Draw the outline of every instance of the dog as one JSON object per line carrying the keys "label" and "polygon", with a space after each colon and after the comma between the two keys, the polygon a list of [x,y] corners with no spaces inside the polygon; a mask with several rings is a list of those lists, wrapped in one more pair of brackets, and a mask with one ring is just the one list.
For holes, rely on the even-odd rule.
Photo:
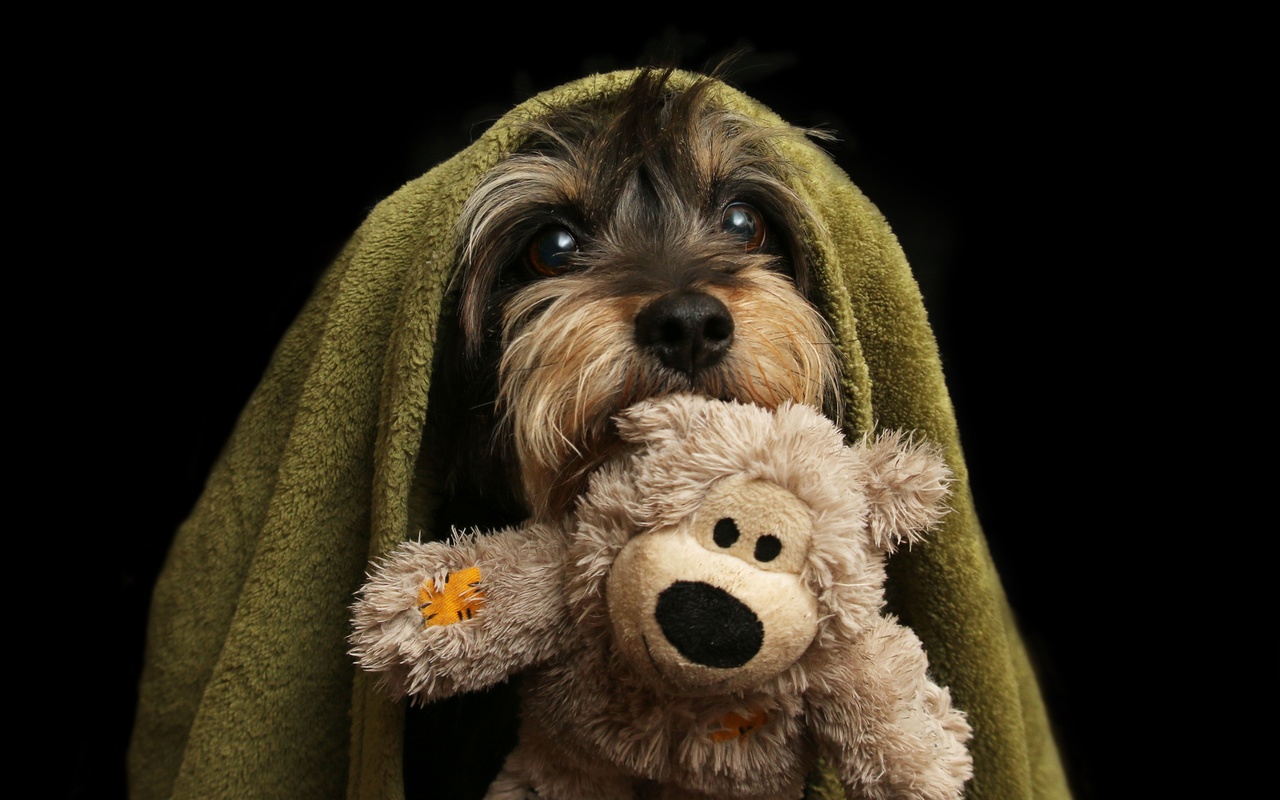
{"label": "dog", "polygon": [[485,175],[466,201],[457,228],[456,304],[447,317],[433,385],[434,444],[452,466],[443,521],[457,527],[507,525],[528,517],[556,518],[579,496],[591,471],[619,446],[612,420],[621,407],[678,390],[773,407],[788,399],[839,413],[839,369],[828,325],[810,298],[812,279],[806,231],[818,225],[793,187],[795,175],[776,145],[787,137],[820,137],[822,132],[764,125],[714,103],[714,77],[701,78],[682,91],[671,87],[671,69],[642,69],[628,90],[613,99],[582,106],[555,108],[528,122],[523,145]]}

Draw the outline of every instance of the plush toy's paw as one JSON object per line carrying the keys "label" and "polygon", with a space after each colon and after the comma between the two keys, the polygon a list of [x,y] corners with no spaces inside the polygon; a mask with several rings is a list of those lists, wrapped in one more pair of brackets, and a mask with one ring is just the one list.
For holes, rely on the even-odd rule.
{"label": "plush toy's paw", "polygon": [[973,732],[964,713],[952,705],[950,691],[930,678],[927,656],[917,635],[890,616],[875,620],[856,648],[843,653],[831,652],[851,668],[843,673],[844,682],[827,684],[834,692],[813,692],[809,698],[809,725],[821,753],[840,776],[850,797],[891,797],[906,800],[958,800],[964,796],[965,785],[973,776],[972,758],[967,748]]}
{"label": "plush toy's paw", "polygon": [[448,625],[473,619],[484,604],[484,592],[479,587],[482,573],[478,567],[471,567],[446,573],[442,576],[425,580],[418,589],[418,608],[427,627]]}
{"label": "plush toy's paw", "polygon": [[403,542],[374,563],[352,606],[350,652],[362,669],[380,674],[392,697],[411,696],[426,701],[490,687],[519,670],[559,653],[573,627],[564,609],[563,584],[558,571],[566,561],[563,531],[559,527],[531,525],[484,534],[459,532],[450,541]]}
{"label": "plush toy's paw", "polygon": [[[476,613],[487,601],[481,582],[481,569],[471,554],[439,542],[404,542],[375,565],[352,608],[351,652],[365,670],[384,674],[395,696],[421,691],[453,693],[450,661],[459,661],[458,671],[467,669],[458,641],[474,625],[481,625]],[[492,572],[491,566],[484,565],[484,573]]]}

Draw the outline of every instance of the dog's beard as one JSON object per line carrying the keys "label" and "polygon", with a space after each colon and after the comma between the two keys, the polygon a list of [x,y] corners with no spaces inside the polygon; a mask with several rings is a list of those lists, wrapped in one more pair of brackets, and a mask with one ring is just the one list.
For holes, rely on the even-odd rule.
{"label": "dog's beard", "polygon": [[584,476],[611,453],[614,440],[612,419],[618,410],[642,399],[683,390],[773,408],[787,399],[820,407],[829,396],[836,371],[825,323],[785,277],[758,267],[739,272],[734,286],[703,289],[723,303],[734,319],[733,344],[715,365],[689,372],[667,367],[636,339],[636,318],[649,298],[602,293],[592,276],[573,276],[536,283],[517,293],[505,306],[497,404],[499,437],[510,436],[526,496],[538,511],[560,508],[579,490]]}
{"label": "dog's beard", "polygon": [[[488,439],[456,445],[459,456],[505,464],[527,512],[543,518],[567,511],[591,470],[616,449],[612,415],[631,403],[668,392],[686,391],[773,407],[787,400],[833,409],[838,400],[838,367],[826,322],[796,286],[807,281],[807,257],[800,230],[815,223],[790,185],[795,177],[776,152],[775,138],[803,136],[797,130],[764,128],[711,102],[707,82],[678,94],[665,89],[666,76],[654,72],[640,77],[630,92],[606,107],[559,110],[531,125],[528,145],[486,175],[467,203],[460,224],[460,295],[457,322],[471,376],[467,404],[478,411],[471,435]],[[727,313],[730,329],[706,363],[675,364],[639,336],[637,317],[654,303],[673,295],[697,296]],[[581,241],[564,274],[538,277],[524,267],[531,241],[549,225],[571,228]],[[721,227],[725,206],[741,200],[758,208],[770,227],[765,245],[749,249]],[[490,463],[468,469],[481,482],[500,480]]]}

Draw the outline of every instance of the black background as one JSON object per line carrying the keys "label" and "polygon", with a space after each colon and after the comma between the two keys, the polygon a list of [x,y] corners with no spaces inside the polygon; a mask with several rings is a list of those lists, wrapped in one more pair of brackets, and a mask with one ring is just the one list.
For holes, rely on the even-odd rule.
{"label": "black background", "polygon": [[[888,218],[916,271],[938,338],[958,417],[979,515],[1036,663],[1074,788],[1081,798],[1093,795],[1099,758],[1096,728],[1102,718],[1098,624],[1106,604],[1105,571],[1096,569],[1099,519],[1078,453],[1098,436],[1088,419],[1099,390],[1081,386],[1117,345],[1105,331],[1113,311],[1105,285],[1120,273],[1113,161],[1126,101],[1090,53],[998,38],[928,47],[913,37],[839,31],[795,34],[762,19],[745,35],[710,26],[628,25],[595,36],[546,19],[525,29],[467,36],[398,30],[394,42],[306,41],[285,37],[171,38],[103,51],[54,102],[82,136],[60,128],[55,188],[59,206],[85,220],[74,253],[90,276],[76,286],[94,335],[83,345],[99,369],[79,393],[91,409],[85,425],[103,440],[79,479],[105,491],[113,534],[82,536],[112,572],[113,618],[105,678],[76,717],[77,734],[58,743],[71,797],[120,797],[150,589],[174,529],[196,501],[206,473],[277,342],[323,268],[376,202],[461,148],[495,118],[528,95],[590,73],[666,59],[697,70],[742,49],[732,81],[794,124],[826,126],[840,136],[829,151]],[[71,243],[47,236],[38,243],[45,253],[72,252]],[[77,515],[93,530],[98,510]]]}

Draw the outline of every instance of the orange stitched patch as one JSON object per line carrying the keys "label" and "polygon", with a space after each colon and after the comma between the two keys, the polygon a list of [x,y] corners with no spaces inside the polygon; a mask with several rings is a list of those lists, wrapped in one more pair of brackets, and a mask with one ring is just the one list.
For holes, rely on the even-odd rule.
{"label": "orange stitched patch", "polygon": [[419,608],[426,626],[448,625],[472,619],[476,611],[484,606],[484,593],[477,588],[482,574],[476,566],[447,574],[442,591],[436,589],[434,580],[428,579],[420,587],[418,593]]}
{"label": "orange stitched patch", "polygon": [[712,731],[709,735],[712,740],[718,742],[736,739],[741,743],[749,734],[766,723],[769,718],[765,712],[748,708],[746,715],[735,712],[728,713],[718,721],[720,727]]}

